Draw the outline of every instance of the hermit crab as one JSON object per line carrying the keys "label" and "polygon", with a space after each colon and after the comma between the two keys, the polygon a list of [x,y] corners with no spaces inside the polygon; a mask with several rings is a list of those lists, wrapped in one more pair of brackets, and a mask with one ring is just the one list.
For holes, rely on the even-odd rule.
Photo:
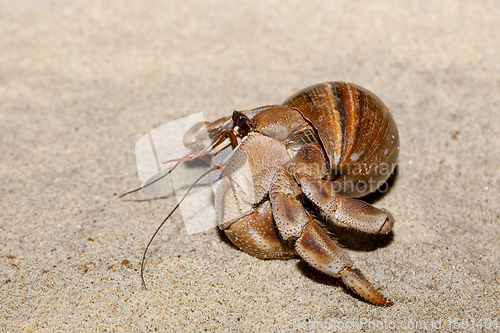
{"label": "hermit crab", "polygon": [[390,212],[375,207],[358,199],[374,191],[385,183],[395,168],[399,150],[399,139],[397,127],[389,110],[377,96],[362,87],[346,82],[326,82],[308,87],[288,98],[280,105],[265,106],[245,111],[234,111],[231,117],[195,124],[185,135],[183,144],[194,153],[174,161],[183,161],[209,157],[213,166],[206,174],[211,173],[215,195],[215,208],[218,225],[232,243],[252,256],[265,259],[285,259],[298,256],[314,268],[333,277],[338,277],[359,296],[374,304],[387,306],[393,303],[374,288],[332,236],[327,224],[317,220],[318,211],[325,219],[366,233],[385,234],[391,231],[395,221]]}

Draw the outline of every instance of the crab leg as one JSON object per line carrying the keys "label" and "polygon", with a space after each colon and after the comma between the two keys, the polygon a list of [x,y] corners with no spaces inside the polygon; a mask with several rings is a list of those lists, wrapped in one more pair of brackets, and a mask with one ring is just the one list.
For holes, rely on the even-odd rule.
{"label": "crab leg", "polygon": [[387,306],[392,305],[391,301],[378,292],[357,268],[352,268],[353,263],[349,257],[340,247],[335,241],[331,239],[319,225],[315,221],[311,221],[305,227],[301,235],[295,244],[296,251],[300,256],[312,266],[322,272],[332,276],[340,276],[345,285],[352,289],[355,293],[368,301],[378,305]]}
{"label": "crab leg", "polygon": [[323,154],[318,148],[316,143],[304,145],[292,161],[288,162],[275,176],[275,180],[269,192],[275,222],[281,236],[285,240],[295,240],[295,249],[302,258],[312,266],[320,271],[332,276],[341,278],[345,284],[360,296],[368,301],[378,305],[392,305],[391,301],[386,298],[376,290],[358,269],[353,268],[353,262],[341,248],[338,243],[331,238],[327,234],[310,215],[300,202],[298,198],[302,192],[294,177],[304,174],[318,177],[323,171],[318,167],[324,164]]}
{"label": "crab leg", "polygon": [[394,218],[391,213],[384,209],[379,209],[365,202],[360,200],[342,197],[335,192],[335,182],[322,179],[326,174],[326,163],[321,146],[315,143],[310,143],[302,148],[300,152],[296,157],[296,164],[294,168],[294,178],[299,184],[303,193],[332,220],[366,233],[379,234],[385,234],[391,231],[394,224]]}
{"label": "crab leg", "polygon": [[379,209],[363,201],[349,198],[344,198],[333,191],[334,183],[323,179],[316,179],[304,173],[298,173],[295,177],[301,186],[302,192],[326,214],[330,220],[336,221],[343,224],[363,232],[375,234],[385,234],[391,231],[394,224],[394,218],[390,212],[384,209]]}

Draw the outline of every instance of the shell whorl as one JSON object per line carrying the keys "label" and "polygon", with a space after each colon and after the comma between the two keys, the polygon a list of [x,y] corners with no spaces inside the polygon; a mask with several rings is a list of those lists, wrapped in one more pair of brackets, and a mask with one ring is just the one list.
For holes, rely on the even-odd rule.
{"label": "shell whorl", "polygon": [[399,138],[397,129],[394,119],[386,106],[379,98],[369,91],[354,84],[343,82],[326,82],[306,88],[287,99],[282,103],[299,111],[308,122],[316,129],[333,171],[333,177],[338,187],[337,192],[349,197],[358,197],[363,196],[373,191],[386,181],[395,167],[399,151]]}

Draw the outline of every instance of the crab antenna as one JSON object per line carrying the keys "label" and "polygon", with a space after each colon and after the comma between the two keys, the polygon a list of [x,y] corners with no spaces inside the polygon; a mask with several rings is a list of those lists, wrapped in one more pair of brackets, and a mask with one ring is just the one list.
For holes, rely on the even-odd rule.
{"label": "crab antenna", "polygon": [[129,191],[120,195],[119,198],[121,198],[129,194],[134,193],[157,182],[167,176],[182,162],[187,161],[191,161],[201,156],[204,156],[209,154],[214,150],[217,145],[221,144],[224,140],[226,135],[229,137],[232,147],[235,148],[238,144],[235,134],[233,130],[224,130],[215,138],[209,146],[196,153],[192,153],[180,158],[168,160],[162,163],[165,164],[172,162],[177,162],[168,172],[157,179],[143,186]]}
{"label": "crab antenna", "polygon": [[157,182],[170,174],[181,162],[182,161],[178,161],[168,172],[150,183],[145,184],[145,185],[129,191],[120,195],[119,198],[121,198],[127,195],[138,191]]}
{"label": "crab antenna", "polygon": [[166,222],[177,209],[193,188],[201,179],[211,172],[221,168],[222,164],[213,167],[208,170],[201,175],[189,188],[182,198],[181,198],[177,204],[162,222],[158,227],[149,241],[144,251],[141,263],[141,275],[142,285],[144,289],[147,289],[146,284],[144,278],[144,268],[146,255],[149,248],[152,242],[160,230]]}
{"label": "crab antenna", "polygon": [[[232,152],[218,165],[212,167],[206,171],[189,187],[187,191],[172,210],[162,222],[158,227],[150,239],[144,251],[141,263],[141,279],[143,288],[147,290],[147,288],[144,277],[144,273],[145,259],[149,248],[152,242],[160,230],[166,222],[171,216],[179,207],[189,193],[199,181],[211,172],[220,169],[225,166],[238,149],[238,145],[235,134],[232,130],[228,130],[220,133],[210,146],[203,150],[205,150],[211,147],[219,144],[224,140],[223,135],[229,135],[232,145],[236,144]],[[198,157],[195,154],[194,158]],[[242,141],[243,141],[247,138],[245,137]],[[199,154],[200,154],[204,151],[202,150]]]}

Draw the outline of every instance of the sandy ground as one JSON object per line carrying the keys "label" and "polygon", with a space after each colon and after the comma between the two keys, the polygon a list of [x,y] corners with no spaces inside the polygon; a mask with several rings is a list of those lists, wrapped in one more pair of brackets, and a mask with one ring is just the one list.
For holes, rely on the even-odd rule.
{"label": "sandy ground", "polygon": [[[247,1],[45,1],[2,1],[0,15],[0,175],[0,329],[4,331],[225,331],[232,332],[347,331],[494,331],[499,330],[500,192],[500,57],[500,4],[496,1],[331,1]],[[399,127],[401,146],[399,172],[388,193],[371,199],[374,205],[391,210],[398,221],[392,234],[382,237],[344,231],[337,235],[360,270],[395,303],[390,309],[373,306],[354,296],[339,280],[322,275],[299,260],[262,261],[237,250],[215,228],[188,236],[181,213],[165,225],[148,254],[146,273],[149,290],[142,290],[139,273],[141,254],[151,234],[177,201],[173,198],[153,199],[141,193],[118,200],[118,194],[139,185],[134,150],[135,143],[152,129],[181,117],[201,111],[207,120],[231,114],[232,110],[277,103],[303,87],[327,80],[343,80],[356,83],[376,93],[390,107]]]}

